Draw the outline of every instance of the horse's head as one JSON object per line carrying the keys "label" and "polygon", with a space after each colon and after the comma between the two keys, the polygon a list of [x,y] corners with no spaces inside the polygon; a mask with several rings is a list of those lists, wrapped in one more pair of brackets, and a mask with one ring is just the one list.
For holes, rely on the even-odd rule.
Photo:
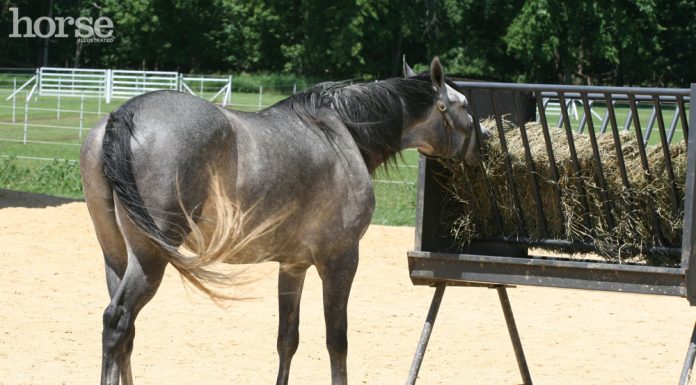
{"label": "horse's head", "polygon": [[[472,117],[468,112],[468,102],[465,96],[446,81],[443,69],[438,56],[432,60],[430,68],[430,78],[435,94],[431,111],[420,121],[407,128],[402,135],[402,143],[404,147],[416,148],[422,153],[430,157],[460,159],[469,165],[477,164],[481,158],[478,134],[474,126]],[[406,62],[404,57],[403,68],[405,78],[418,76]],[[484,139],[489,135],[487,131],[482,131]]]}

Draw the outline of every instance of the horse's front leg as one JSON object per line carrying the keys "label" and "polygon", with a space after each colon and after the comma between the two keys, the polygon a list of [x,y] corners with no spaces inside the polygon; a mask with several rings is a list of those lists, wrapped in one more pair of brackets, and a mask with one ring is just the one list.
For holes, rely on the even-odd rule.
{"label": "horse's front leg", "polygon": [[330,358],[333,385],[347,385],[347,377],[346,361],[347,357],[347,305],[351,287],[358,264],[358,246],[356,245],[352,250],[344,254],[328,259],[317,265],[317,269],[322,280],[324,309],[326,328],[326,343]]}
{"label": "horse's front leg", "polygon": [[299,342],[299,316],[301,295],[306,274],[309,265],[295,265],[282,263],[280,266],[278,281],[279,317],[279,324],[277,344],[277,349],[279,357],[279,367],[276,385],[288,385],[289,373],[292,358],[297,350]]}

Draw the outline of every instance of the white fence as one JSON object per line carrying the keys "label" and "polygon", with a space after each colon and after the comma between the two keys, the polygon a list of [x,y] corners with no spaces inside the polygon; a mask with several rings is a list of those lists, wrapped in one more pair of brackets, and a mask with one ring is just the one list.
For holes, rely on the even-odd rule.
{"label": "white fence", "polygon": [[[44,67],[36,70],[33,76],[31,70],[22,72],[19,76],[0,78],[0,125],[18,125],[24,116],[24,131],[33,126],[31,120],[38,119],[43,120],[50,119],[47,115],[53,112],[56,120],[60,120],[62,115],[73,113],[83,115],[95,114],[100,115],[111,110],[110,106],[101,106],[105,103],[111,103],[112,99],[127,99],[146,92],[165,89],[187,92],[223,106],[230,105],[246,111],[260,110],[281,99],[282,95],[275,93],[264,95],[264,87],[259,85],[257,94],[246,89],[233,96],[233,76],[189,75],[185,76],[177,72],[86,69]],[[83,131],[82,117],[78,126],[70,127]],[[87,104],[94,111],[87,111],[83,108]],[[25,145],[28,141],[25,134],[21,141]],[[297,86],[293,84],[289,86],[295,92]],[[9,112],[12,116],[7,116],[3,113]],[[50,128],[42,124],[41,127]]]}
{"label": "white fence", "polygon": [[166,89],[175,90],[179,90],[179,72],[149,71],[117,70],[107,70],[105,82],[108,86],[107,88],[109,96],[107,103],[113,98],[127,99],[140,94],[152,91]]}
{"label": "white fence", "polygon": [[224,77],[189,76],[179,75],[179,90],[188,92],[194,95],[203,96],[209,87],[209,85],[213,85],[216,88],[222,86],[208,101],[214,102],[222,96],[221,101],[222,106],[225,106],[230,103],[232,90],[232,76]]}
{"label": "white fence", "polygon": [[[271,87],[272,96],[264,98],[264,86],[259,84],[258,91],[250,91],[247,83],[240,93],[246,96],[233,102],[233,76],[187,75],[172,71],[149,71],[106,69],[94,69],[43,67],[35,70],[35,75],[29,78],[30,71],[22,71],[24,84],[11,87],[17,93],[35,88],[37,96],[64,97],[97,98],[108,103],[113,99],[127,99],[153,90],[175,90],[184,91],[224,106],[231,105],[248,109],[260,109],[276,101],[279,89],[277,86]],[[294,94],[297,90],[297,83],[281,87]],[[257,98],[250,101],[249,94],[258,94]],[[6,102],[14,97],[14,93],[6,97]]]}
{"label": "white fence", "polygon": [[[247,111],[260,110],[281,97],[277,94],[267,96],[264,104],[264,95],[241,91],[234,97],[236,103],[232,104],[232,76],[209,76],[182,75],[176,72],[86,69],[45,67],[39,69],[6,74],[0,81],[0,157],[13,156],[20,158],[42,160],[60,159],[65,160],[77,160],[77,150],[87,130],[121,102],[106,105],[114,99],[124,100],[149,91],[167,89],[184,91],[223,105],[231,104]],[[259,91],[263,93],[263,87],[259,85]]]}
{"label": "white fence", "polygon": [[232,87],[232,77],[202,77],[187,76],[171,71],[148,71],[126,70],[96,69],[84,69],[44,67],[37,70],[36,75],[24,83],[18,90],[33,86],[38,86],[38,96],[79,97],[95,97],[104,99],[108,104],[113,99],[127,99],[151,91],[164,89],[186,91],[192,94],[200,96],[212,86],[218,90],[210,100],[214,101],[221,98],[221,102],[224,106],[230,102]]}
{"label": "white fence", "polygon": [[37,77],[38,87],[40,96],[68,96],[79,97],[83,95],[90,97],[103,97],[107,86],[105,74],[106,70],[79,69],[58,68],[44,67],[38,70]]}
{"label": "white fence", "polygon": [[37,72],[37,76],[33,81],[38,82],[39,96],[95,97],[104,98],[108,104],[113,98],[126,99],[150,91],[165,89],[180,90],[178,72],[162,71],[148,71],[89,69],[78,69],[47,67],[41,67]]}

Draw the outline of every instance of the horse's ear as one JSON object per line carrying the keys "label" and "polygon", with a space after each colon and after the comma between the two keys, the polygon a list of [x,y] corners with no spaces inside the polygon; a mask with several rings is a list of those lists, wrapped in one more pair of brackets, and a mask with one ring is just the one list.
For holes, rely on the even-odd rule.
{"label": "horse's ear", "polygon": [[412,68],[410,67],[406,61],[406,56],[404,53],[403,58],[403,76],[409,78],[407,77],[411,77],[416,76],[416,74]]}
{"label": "horse's ear", "polygon": [[444,86],[444,72],[440,60],[436,55],[431,63],[430,72],[432,81],[434,86],[440,88]]}

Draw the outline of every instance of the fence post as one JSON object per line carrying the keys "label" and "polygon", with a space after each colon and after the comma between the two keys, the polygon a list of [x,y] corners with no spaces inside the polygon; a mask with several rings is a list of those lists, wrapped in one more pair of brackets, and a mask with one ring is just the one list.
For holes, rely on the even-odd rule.
{"label": "fence post", "polygon": [[[35,72],[37,81],[37,83],[35,83],[39,85],[39,93],[41,93],[43,88],[42,78],[41,73],[41,71],[38,67]],[[38,98],[38,93],[35,97],[35,102]]]}
{"label": "fence post", "polygon": [[296,83],[293,83],[293,87],[292,94],[295,94],[296,92]]}
{"label": "fence post", "polygon": [[17,79],[15,76],[13,83],[13,95],[12,114],[12,122],[15,123],[16,123],[16,95]]}
{"label": "fence post", "polygon": [[29,106],[31,99],[31,95],[28,96],[25,101],[24,116],[23,139],[23,144],[25,145],[27,144],[28,124],[28,120]]}
{"label": "fence post", "polygon": [[227,89],[225,94],[225,98],[223,101],[223,107],[230,103],[230,99],[232,83],[232,77],[230,74],[228,77]]}
{"label": "fence post", "polygon": [[84,90],[81,94],[80,107],[79,130],[79,138],[82,138],[83,125],[84,111]]}
{"label": "fence post", "polygon": [[101,116],[102,110],[102,97],[103,89],[104,88],[100,87],[98,93],[98,116]]}
{"label": "fence post", "polygon": [[263,91],[263,87],[261,84],[259,87],[259,93],[258,106],[258,110],[261,110],[262,108],[262,103]]}
{"label": "fence post", "polygon": [[105,100],[107,104],[110,104],[111,100],[112,92],[112,72],[111,68],[106,70],[105,79],[105,86],[104,84],[105,92]]}
{"label": "fence post", "polygon": [[58,120],[60,119],[61,99],[61,92],[62,94],[61,87],[61,80],[59,77],[58,82],[58,91],[57,100],[56,119]]}

